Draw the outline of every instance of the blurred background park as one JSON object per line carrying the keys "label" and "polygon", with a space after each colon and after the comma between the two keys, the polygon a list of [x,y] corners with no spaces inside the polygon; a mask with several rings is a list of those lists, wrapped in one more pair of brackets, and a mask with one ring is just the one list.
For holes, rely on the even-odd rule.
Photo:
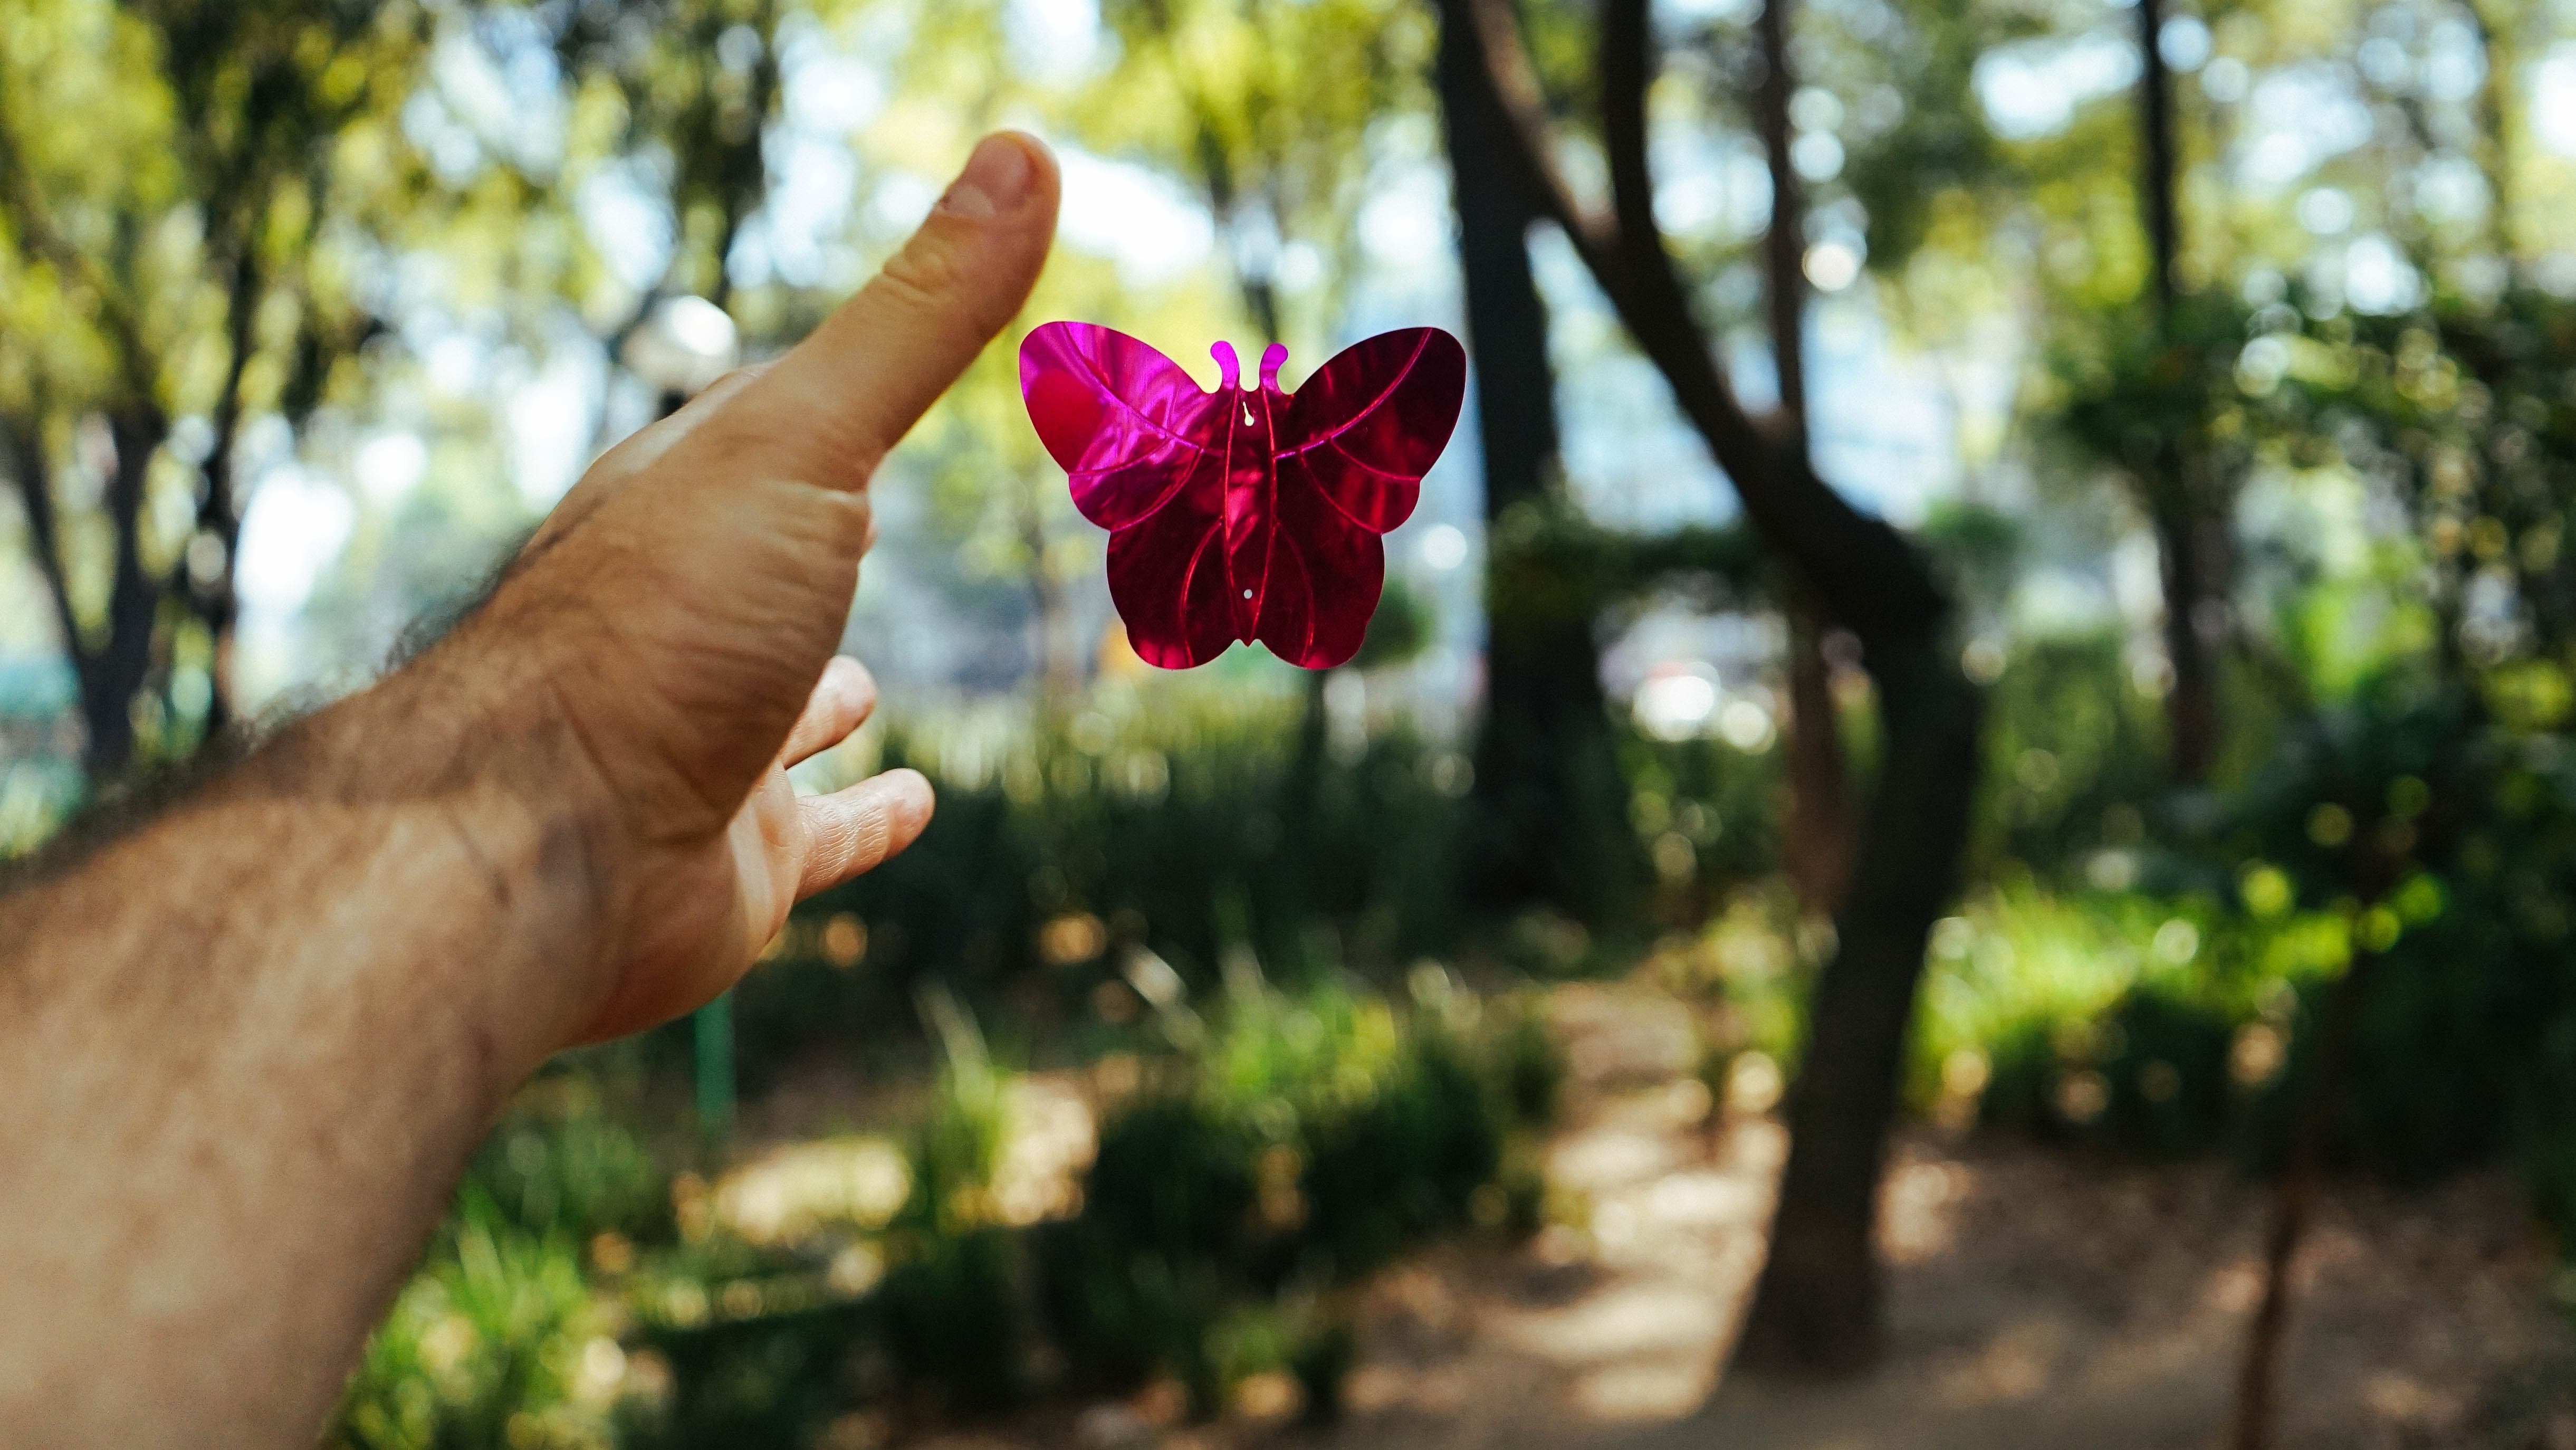
{"label": "blurred background park", "polygon": [[[351,1447],[1070,1445],[2576,1445],[2576,548],[2576,8],[2551,0],[108,0],[0,1],[0,855],[28,854],[90,802],[183,768],[208,743],[362,685],[456,616],[591,456],[733,364],[790,346],[897,246],[984,130],[1026,127],[1063,160],[1062,242],[1027,312],[887,464],[846,644],[883,682],[882,718],[802,774],[818,788],[899,762],[933,776],[940,813],[908,855],[803,907],[736,993],[683,1023],[553,1063],[499,1124],[352,1381],[327,1443]],[[1102,551],[1021,411],[1016,337],[1058,316],[1116,325],[1214,381],[1207,343],[1288,344],[1287,384],[1372,331],[1437,323],[1471,344],[1467,414],[1388,553],[1388,592],[1352,665],[1307,675],[1247,646],[1187,675],[1143,666],[1108,606]]]}

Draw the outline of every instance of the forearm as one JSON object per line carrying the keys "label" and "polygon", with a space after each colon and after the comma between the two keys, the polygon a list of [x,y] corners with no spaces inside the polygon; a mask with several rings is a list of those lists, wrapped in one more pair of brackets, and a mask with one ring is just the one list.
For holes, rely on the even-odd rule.
{"label": "forearm", "polygon": [[144,830],[0,904],[0,1446],[310,1444],[353,1358],[501,1099],[558,1044],[649,1027],[706,1002],[737,980],[798,899],[864,872],[917,837],[932,811],[928,782],[902,769],[801,799],[786,770],[849,737],[875,702],[865,670],[832,658],[871,525],[864,489],[877,463],[1025,300],[1045,257],[1058,199],[1053,165],[1033,139],[989,137],[888,270],[774,365],[735,373],[591,464],[483,613],[446,645],[375,690],[313,718]]}
{"label": "forearm", "polygon": [[0,1315],[0,1440],[12,1444],[309,1444],[409,1255],[435,1221],[462,1162],[507,1093],[595,1007],[603,990],[594,836],[576,808],[578,756],[510,721],[508,681],[461,679],[437,657],[300,724],[229,775],[110,849],[0,905],[0,1281],[11,1285],[11,1312]]}

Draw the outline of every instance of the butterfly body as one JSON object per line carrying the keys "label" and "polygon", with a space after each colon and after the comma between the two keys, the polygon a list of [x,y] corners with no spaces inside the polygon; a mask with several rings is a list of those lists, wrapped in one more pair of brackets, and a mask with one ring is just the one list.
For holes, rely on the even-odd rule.
{"label": "butterfly body", "polygon": [[1337,354],[1292,396],[1277,381],[1287,351],[1275,344],[1263,354],[1257,385],[1244,388],[1231,346],[1214,345],[1223,380],[1209,393],[1147,343],[1089,324],[1054,322],[1033,330],[1022,347],[1022,382],[1032,422],[1054,458],[1066,469],[1077,510],[1111,532],[1107,563],[1111,593],[1140,657],[1174,670],[1204,663],[1235,642],[1260,642],[1282,658],[1311,669],[1341,664],[1355,652],[1382,590],[1385,556],[1378,536],[1404,522],[1418,498],[1420,480],[1445,445],[1463,396],[1464,352],[1450,335],[1427,327],[1377,335]]}

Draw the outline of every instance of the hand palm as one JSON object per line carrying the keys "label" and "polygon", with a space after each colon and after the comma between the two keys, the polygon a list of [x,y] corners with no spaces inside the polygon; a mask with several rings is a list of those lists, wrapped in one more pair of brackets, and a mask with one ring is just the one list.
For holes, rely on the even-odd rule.
{"label": "hand palm", "polygon": [[920,779],[909,771],[876,777],[829,797],[799,797],[787,768],[838,742],[867,717],[874,703],[874,684],[855,660],[833,659],[781,756],[769,766],[722,832],[669,858],[649,891],[670,906],[650,917],[649,933],[637,942],[628,982],[584,1033],[584,1040],[605,1040],[689,1011],[728,988],[784,925],[795,901],[846,873],[823,864],[857,860],[872,866],[917,836],[927,816],[928,788],[920,784],[917,816],[909,799]]}
{"label": "hand palm", "polygon": [[1019,308],[1045,256],[1057,201],[1053,168],[1033,141],[991,137],[912,240],[860,294],[775,365],[737,372],[600,459],[546,521],[492,610],[501,629],[544,641],[529,675],[546,688],[592,788],[587,862],[604,895],[606,1001],[578,1035],[584,1041],[639,1029],[696,1007],[738,980],[799,899],[869,869],[917,837],[931,813],[930,787],[917,773],[895,770],[823,796],[797,797],[785,769],[847,737],[874,705],[874,685],[855,663],[833,658],[872,529],[865,488],[883,454]]}

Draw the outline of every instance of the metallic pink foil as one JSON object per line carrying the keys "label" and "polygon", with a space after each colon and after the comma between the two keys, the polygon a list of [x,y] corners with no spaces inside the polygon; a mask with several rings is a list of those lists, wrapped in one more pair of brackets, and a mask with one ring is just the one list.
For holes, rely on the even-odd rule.
{"label": "metallic pink foil", "polygon": [[1274,344],[1262,356],[1258,387],[1243,388],[1230,344],[1212,346],[1223,380],[1212,394],[1148,344],[1101,326],[1059,321],[1032,330],[1020,350],[1024,399],[1041,440],[1069,476],[1073,501],[1085,518],[1111,531],[1107,563],[1111,594],[1139,656],[1174,670],[1206,663],[1237,641],[1260,642],[1281,658],[1313,670],[1340,665],[1356,653],[1382,591],[1385,558],[1379,536],[1402,523],[1415,508],[1421,479],[1445,447],[1461,406],[1465,351],[1446,331],[1421,327],[1379,334],[1341,351],[1290,396],[1277,383],[1286,348]]}

